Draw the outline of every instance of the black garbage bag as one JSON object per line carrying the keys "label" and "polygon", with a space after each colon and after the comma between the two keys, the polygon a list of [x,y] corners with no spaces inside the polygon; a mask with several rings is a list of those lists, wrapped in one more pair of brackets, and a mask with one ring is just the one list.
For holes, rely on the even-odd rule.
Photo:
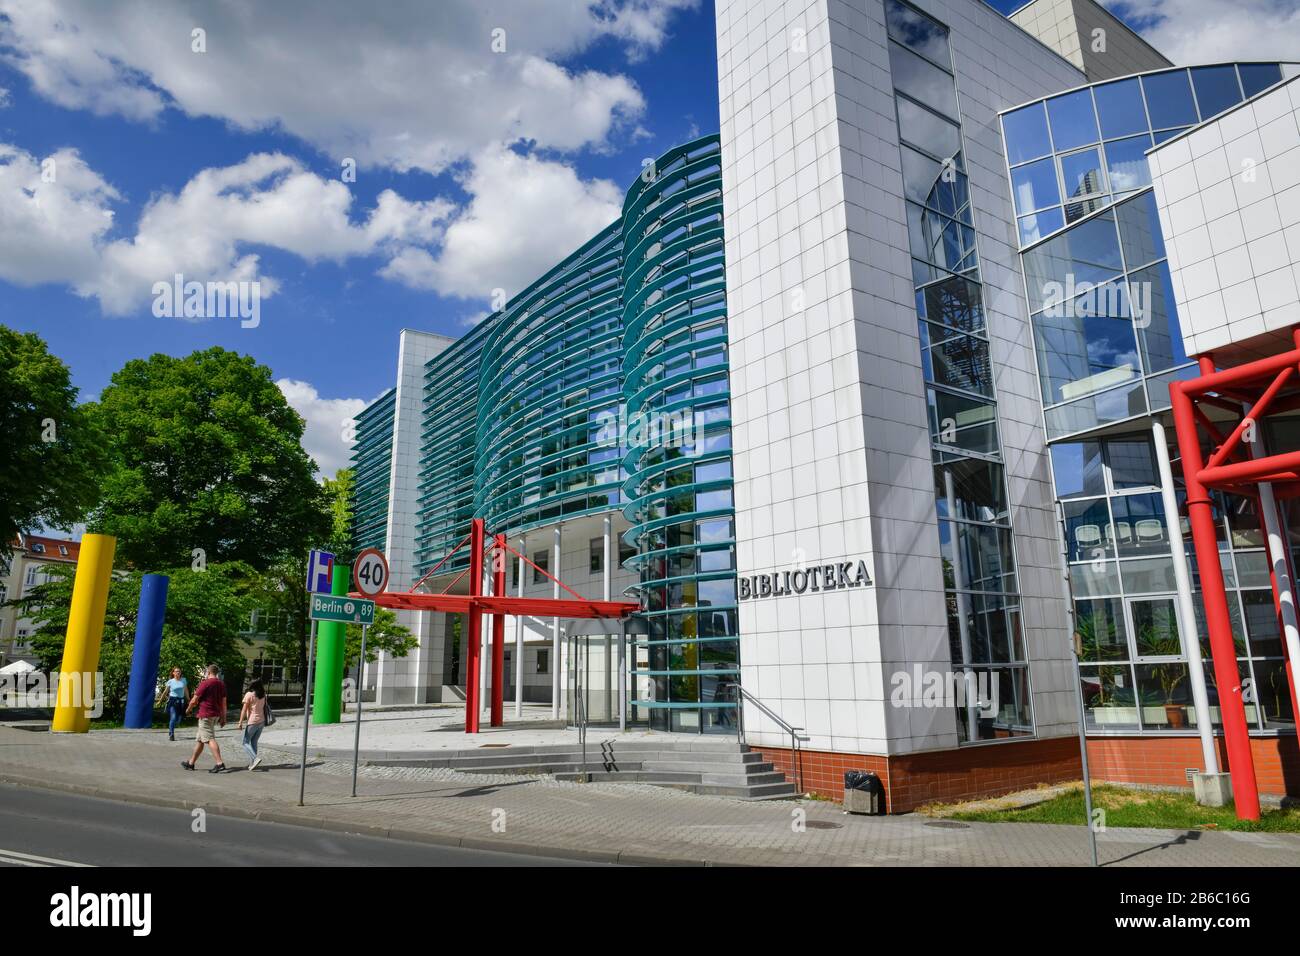
{"label": "black garbage bag", "polygon": [[844,773],[844,786],[846,790],[856,790],[871,793],[878,793],[880,785],[879,778],[873,772],[858,770],[849,770]]}

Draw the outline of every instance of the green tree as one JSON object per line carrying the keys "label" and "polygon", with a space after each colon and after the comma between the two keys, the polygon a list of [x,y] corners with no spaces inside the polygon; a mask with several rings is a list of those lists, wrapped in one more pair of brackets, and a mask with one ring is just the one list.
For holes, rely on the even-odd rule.
{"label": "green tree", "polygon": [[354,472],[350,469],[339,469],[334,479],[324,479],[323,489],[329,512],[331,530],[326,549],[335,555],[338,562],[345,564],[352,564],[356,551],[352,533],[352,499],[355,487]]}
{"label": "green tree", "polygon": [[44,341],[34,334],[24,334],[0,325],[0,433],[3,437],[3,451],[0,455],[0,561],[9,560],[17,533],[36,529],[43,524],[65,528],[80,520],[98,498],[99,481],[106,461],[101,438],[85,408],[76,403],[77,389],[71,386],[69,368],[49,352]]}
{"label": "green tree", "polygon": [[242,561],[259,570],[269,567],[282,554],[299,551],[328,536],[329,524],[323,489],[314,479],[315,465],[300,445],[305,424],[272,380],[270,369],[249,357],[216,347],[180,358],[160,354],[126,363],[104,390],[96,411],[99,424],[110,441],[111,469],[104,482],[102,501],[92,519],[92,529],[116,536],[121,560],[139,568],[169,567],[210,562]]}
{"label": "green tree", "polygon": [[[239,563],[210,564],[205,571],[194,571],[187,567],[166,571],[170,578],[158,674],[165,674],[172,666],[180,666],[192,683],[200,665],[217,662],[229,681],[242,680],[246,662],[240,648],[246,643],[239,635],[249,618],[248,581],[252,569]],[[111,578],[100,650],[99,669],[104,675],[104,707],[108,717],[123,713],[132,660],[142,572],[119,570]],[[61,663],[76,568],[50,565],[50,579],[14,603],[38,623],[31,643],[43,669],[57,669]]]}
{"label": "green tree", "polygon": [[[369,628],[366,638],[366,662],[375,662],[378,658],[378,654],[381,650],[393,657],[404,657],[418,646],[418,640],[409,629],[399,623],[395,612],[389,609],[376,607],[374,622]],[[360,625],[349,624],[346,629],[345,670],[352,668],[357,664],[360,655],[361,633],[362,629]]]}

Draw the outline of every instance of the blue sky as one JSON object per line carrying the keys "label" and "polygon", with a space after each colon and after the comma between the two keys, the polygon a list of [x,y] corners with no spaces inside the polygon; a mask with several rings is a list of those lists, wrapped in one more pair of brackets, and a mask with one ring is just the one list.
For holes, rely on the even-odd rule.
{"label": "blue sky", "polygon": [[[511,294],[608,222],[644,159],[718,125],[713,9],[710,0],[391,0],[371,5],[345,0],[204,3],[198,0],[0,0],[0,323],[42,335],[71,369],[84,397],[94,397],[126,360],[159,351],[177,355],[219,344],[265,362],[309,425],[307,445],[329,475],[345,460],[341,423],[393,383],[398,329],[413,327],[457,336],[486,311],[495,288]],[[1258,49],[1225,56],[1224,43],[1250,46],[1231,19],[1205,32],[1205,17],[1224,17],[1221,0],[1135,0],[1119,7],[1177,62],[1268,55]],[[265,288],[259,327],[246,330],[235,319],[188,320],[153,316],[151,287],[178,272],[194,280],[256,279]],[[1240,0],[1276,26],[1286,44],[1299,34],[1293,0]],[[342,160],[356,160],[356,182],[341,181]],[[1176,28],[1187,17],[1200,17],[1201,32]],[[41,176],[53,158],[54,181]]]}

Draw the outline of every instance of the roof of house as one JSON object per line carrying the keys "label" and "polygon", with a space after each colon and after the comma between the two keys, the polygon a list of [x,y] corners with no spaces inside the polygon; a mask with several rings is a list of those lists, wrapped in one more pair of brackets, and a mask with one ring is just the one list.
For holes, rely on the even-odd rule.
{"label": "roof of house", "polygon": [[19,547],[26,557],[41,560],[58,561],[74,563],[78,560],[80,543],[73,540],[41,535],[24,534],[20,535]]}

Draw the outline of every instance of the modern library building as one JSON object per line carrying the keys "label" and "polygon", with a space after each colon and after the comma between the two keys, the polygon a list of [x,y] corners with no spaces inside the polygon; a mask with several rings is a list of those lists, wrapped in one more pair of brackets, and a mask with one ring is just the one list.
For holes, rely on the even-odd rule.
{"label": "modern library building", "polygon": [[[561,584],[588,598],[635,601],[640,610],[621,620],[510,619],[504,697],[551,704],[556,715],[654,732],[737,734],[782,768],[792,764],[790,727],[801,735],[804,784],[838,794],[846,768],[876,771],[892,811],[1079,776],[1081,718],[1095,778],[1189,788],[1196,778],[1229,781],[1240,810],[1250,793],[1300,793],[1290,656],[1299,652],[1290,550],[1300,551],[1300,454],[1300,340],[1300,65],[1272,62],[1174,65],[1092,0],[1035,0],[1007,18],[978,0],[716,0],[720,131],[660,155],[628,189],[620,217],[459,339],[413,330],[401,333],[395,386],[357,418],[355,539],[387,552],[394,590],[464,591],[469,554],[456,548],[475,518],[510,542],[509,594],[559,597]],[[362,686],[381,703],[425,703],[464,693],[466,632],[456,614],[404,611],[420,643],[409,656],[368,665]]]}

